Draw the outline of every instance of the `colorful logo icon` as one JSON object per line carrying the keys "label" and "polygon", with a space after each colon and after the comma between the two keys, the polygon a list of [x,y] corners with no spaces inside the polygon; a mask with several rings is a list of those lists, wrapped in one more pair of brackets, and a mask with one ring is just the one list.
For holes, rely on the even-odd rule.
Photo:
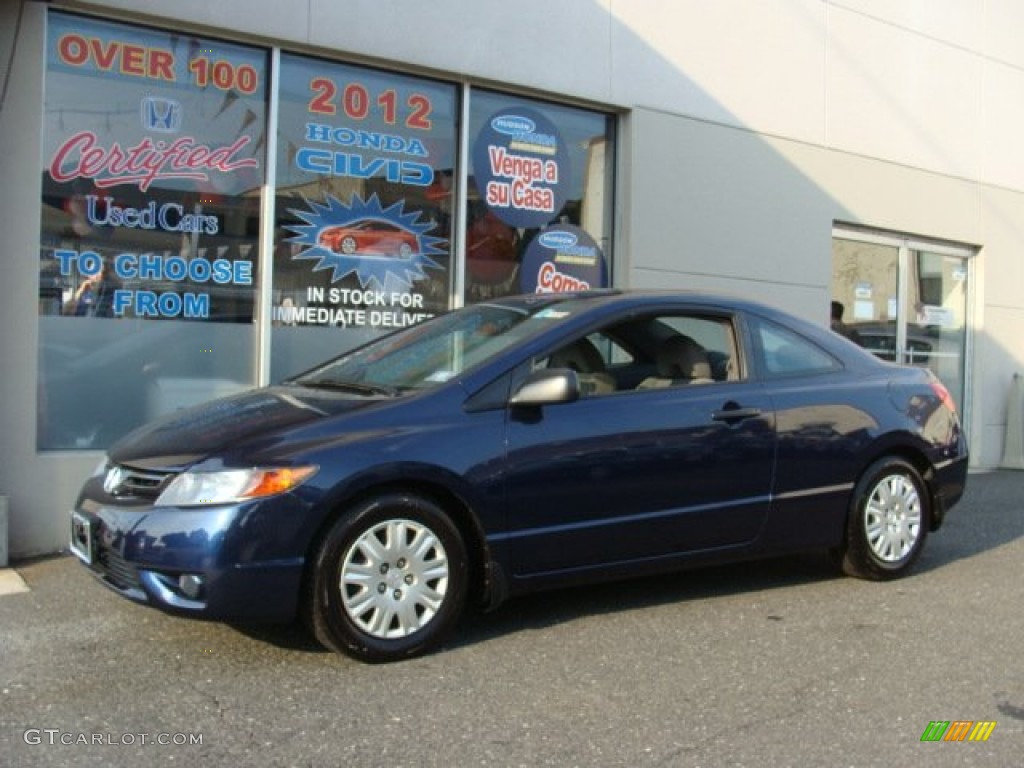
{"label": "colorful logo icon", "polygon": [[951,742],[983,742],[988,740],[997,724],[995,721],[930,721],[919,741],[928,742],[946,741]]}

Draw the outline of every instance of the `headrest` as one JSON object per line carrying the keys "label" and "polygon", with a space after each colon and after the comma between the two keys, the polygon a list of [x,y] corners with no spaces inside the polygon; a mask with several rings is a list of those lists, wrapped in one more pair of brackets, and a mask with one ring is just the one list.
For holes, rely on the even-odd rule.
{"label": "headrest", "polygon": [[599,352],[589,340],[582,338],[571,344],[558,350],[550,356],[547,368],[568,368],[580,373],[592,373],[604,371],[604,362]]}
{"label": "headrest", "polygon": [[664,341],[658,351],[656,362],[659,376],[672,379],[708,379],[712,377],[711,367],[705,350],[692,339],[686,336],[674,336]]}

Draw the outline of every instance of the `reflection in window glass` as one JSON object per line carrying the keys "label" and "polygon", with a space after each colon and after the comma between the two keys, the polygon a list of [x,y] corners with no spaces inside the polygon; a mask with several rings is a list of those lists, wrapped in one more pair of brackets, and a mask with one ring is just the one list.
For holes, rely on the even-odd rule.
{"label": "reflection in window glass", "polygon": [[910,282],[908,286],[914,313],[914,325],[908,324],[905,358],[909,364],[929,367],[949,390],[955,402],[963,403],[966,339],[967,287],[967,259],[962,256],[911,250]]}
{"label": "reflection in window glass", "polygon": [[277,168],[277,189],[273,286],[272,381],[280,380],[377,334],[411,325],[448,309],[450,296],[451,210],[456,149],[456,86],[390,73],[286,54],[282,56]]}
{"label": "reflection in window glass", "polygon": [[558,320],[557,315],[544,312],[541,306],[528,307],[480,305],[462,309],[378,340],[300,376],[296,380],[307,386],[359,391],[373,395],[386,395],[409,389],[428,389],[448,381],[528,337],[538,333]]}
{"label": "reflection in window glass", "polygon": [[193,36],[136,28],[51,12],[48,23],[39,304],[40,322],[38,445],[39,449],[101,449],[129,430],[161,413],[253,385],[253,312],[258,273],[259,192],[262,184],[265,117],[266,57],[263,51]]}
{"label": "reflection in window glass", "polygon": [[606,114],[474,89],[470,103],[470,182],[468,190],[466,245],[466,302],[470,303],[497,296],[519,293],[545,293],[603,287],[610,284],[608,253],[611,231],[609,210],[612,169],[612,118]]}
{"label": "reflection in window glass", "polygon": [[790,375],[820,373],[836,370],[839,365],[831,355],[802,337],[782,327],[760,319],[757,323],[757,328],[764,368],[769,375]]}

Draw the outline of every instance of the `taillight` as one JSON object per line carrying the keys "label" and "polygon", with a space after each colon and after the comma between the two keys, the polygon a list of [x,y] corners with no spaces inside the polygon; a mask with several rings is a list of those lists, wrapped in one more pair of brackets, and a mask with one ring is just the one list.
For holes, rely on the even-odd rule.
{"label": "taillight", "polygon": [[943,383],[936,377],[932,374],[930,385],[932,389],[941,401],[949,410],[955,414],[957,410],[956,405],[949,391]]}

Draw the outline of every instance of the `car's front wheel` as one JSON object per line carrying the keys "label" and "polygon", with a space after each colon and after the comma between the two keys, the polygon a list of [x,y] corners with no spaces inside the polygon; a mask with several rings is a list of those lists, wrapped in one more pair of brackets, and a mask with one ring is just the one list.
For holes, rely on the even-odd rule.
{"label": "car's front wheel", "polygon": [[926,485],[918,470],[906,460],[888,456],[872,464],[861,477],[854,492],[849,513],[846,545],[842,563],[844,571],[849,575],[876,580],[890,579],[902,575],[920,555],[930,523],[930,499]]}
{"label": "car's front wheel", "polygon": [[429,500],[412,494],[396,493],[368,499],[341,516],[325,536],[314,558],[309,606],[311,627],[318,640],[327,647],[369,662],[393,661],[413,656],[436,646],[456,624],[465,602],[468,574],[466,551],[459,530],[441,508]]}

